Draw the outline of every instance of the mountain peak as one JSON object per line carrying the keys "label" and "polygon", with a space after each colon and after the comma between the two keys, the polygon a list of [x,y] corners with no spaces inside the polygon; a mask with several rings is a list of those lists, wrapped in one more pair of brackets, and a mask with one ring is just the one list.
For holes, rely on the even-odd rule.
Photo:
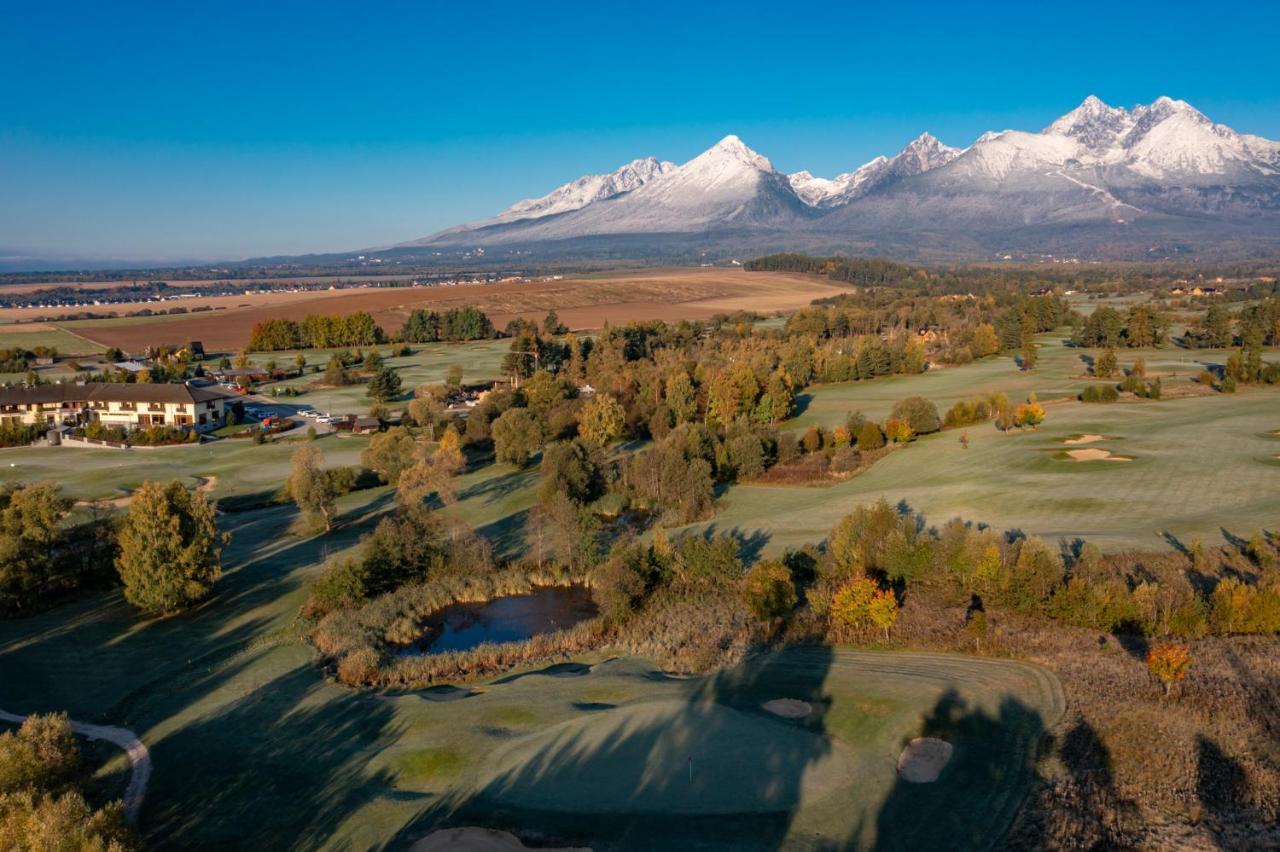
{"label": "mountain peak", "polygon": [[650,156],[634,160],[609,173],[585,175],[559,187],[543,197],[525,199],[514,204],[495,218],[499,221],[507,221],[536,218],[568,212],[579,209],[597,201],[605,200],[634,190],[654,179],[675,170],[675,165]]}
{"label": "mountain peak", "polygon": [[730,158],[744,163],[761,170],[772,171],[772,166],[768,159],[746,145],[737,135],[728,134],[695,160],[710,156],[716,159]]}
{"label": "mountain peak", "polygon": [[959,155],[960,149],[949,147],[928,132],[924,132],[905,146],[901,152],[889,161],[895,175],[902,176],[922,173],[946,164]]}

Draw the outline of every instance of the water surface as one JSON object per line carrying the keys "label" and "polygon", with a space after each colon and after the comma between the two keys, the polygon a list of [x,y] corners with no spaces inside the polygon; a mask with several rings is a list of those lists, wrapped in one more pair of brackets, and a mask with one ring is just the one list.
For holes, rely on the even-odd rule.
{"label": "water surface", "polygon": [[584,586],[550,586],[535,588],[531,594],[501,597],[484,603],[463,603],[451,605],[435,613],[429,618],[423,636],[407,649],[406,653],[426,653],[467,650],[486,642],[497,643],[527,640],[536,635],[562,630],[595,616],[598,611],[590,593]]}

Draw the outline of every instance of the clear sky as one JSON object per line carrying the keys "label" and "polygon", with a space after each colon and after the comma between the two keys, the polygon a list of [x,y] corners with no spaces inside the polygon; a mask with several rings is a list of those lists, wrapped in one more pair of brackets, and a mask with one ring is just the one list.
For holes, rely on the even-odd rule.
{"label": "clear sky", "polygon": [[897,149],[925,129],[952,145],[966,145],[987,129],[1039,129],[1091,93],[1125,107],[1165,94],[1189,101],[1217,122],[1280,139],[1280,3],[983,3],[777,3],[457,2],[91,2],[0,2],[0,253],[136,259],[214,259],[345,250],[412,239],[498,210],[578,176],[648,155],[683,162],[733,132],[780,168],[830,176]]}

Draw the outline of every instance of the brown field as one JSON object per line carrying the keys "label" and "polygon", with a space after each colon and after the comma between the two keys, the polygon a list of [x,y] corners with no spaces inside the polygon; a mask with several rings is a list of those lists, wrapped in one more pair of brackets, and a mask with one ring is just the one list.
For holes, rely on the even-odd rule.
{"label": "brown field", "polygon": [[[211,351],[233,350],[246,345],[253,323],[272,318],[299,320],[310,314],[342,314],[368,310],[389,333],[397,330],[411,310],[420,307],[441,310],[471,304],[483,309],[500,329],[515,316],[539,320],[553,307],[563,323],[575,329],[589,329],[636,320],[704,319],[715,314],[741,309],[766,313],[798,309],[819,298],[846,292],[846,288],[812,277],[783,273],[749,273],[739,269],[681,269],[647,271],[606,276],[525,283],[263,294],[184,300],[186,308],[206,304],[223,310],[192,315],[86,321],[69,325],[78,335],[107,346],[136,351],[157,343],[177,344],[199,339]],[[1,319],[18,312],[0,311]],[[129,306],[119,305],[112,310],[127,311]]]}

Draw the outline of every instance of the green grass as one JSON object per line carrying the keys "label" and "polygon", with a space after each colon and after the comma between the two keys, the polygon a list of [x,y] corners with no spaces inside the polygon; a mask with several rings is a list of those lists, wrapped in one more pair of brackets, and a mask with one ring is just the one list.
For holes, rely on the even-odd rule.
{"label": "green grass", "polygon": [[[860,410],[868,417],[879,420],[887,417],[894,403],[904,397],[918,395],[933,401],[943,415],[953,403],[978,394],[1005,392],[1012,401],[1020,402],[1034,391],[1042,402],[1077,396],[1086,386],[1099,380],[1090,377],[1083,356],[1096,357],[1101,350],[1076,349],[1065,345],[1069,334],[1066,330],[1039,336],[1038,363],[1033,371],[1020,371],[1012,356],[993,356],[965,366],[935,369],[916,376],[892,376],[866,381],[814,386],[797,397],[798,415],[785,425],[796,429],[817,425],[830,429],[843,424],[850,412]],[[1145,358],[1148,372],[1173,373],[1184,379],[1198,374],[1206,364],[1223,364],[1229,353],[1224,350],[1190,350],[1170,349],[1121,350],[1116,353],[1122,367],[1129,367],[1138,356]],[[1178,378],[1164,377],[1166,385]]]}
{"label": "green grass", "polygon": [[[496,340],[457,344],[414,344],[412,356],[388,357],[392,347],[385,345],[378,347],[387,365],[395,369],[401,378],[404,391],[401,399],[388,405],[393,409],[406,407],[414,388],[423,384],[442,382],[450,365],[457,364],[463,368],[464,383],[501,379],[501,362],[509,347],[509,341]],[[296,397],[281,397],[280,402],[304,405],[333,414],[364,413],[371,403],[364,383],[347,387],[311,390]],[[264,365],[273,360],[280,366],[293,367],[297,352],[254,353],[250,359],[256,364]],[[269,396],[274,386],[302,389],[319,378],[318,374],[308,373],[303,376],[263,387],[261,392]],[[303,350],[310,368],[316,366],[323,368],[336,350]]]}
{"label": "green grass", "polygon": [[[1047,405],[1047,420],[1037,432],[1001,434],[990,424],[967,428],[970,446],[963,450],[955,430],[928,436],[889,455],[858,477],[830,487],[733,486],[726,491],[714,521],[694,526],[766,537],[768,553],[821,540],[838,519],[858,505],[884,498],[922,513],[929,525],[939,525],[955,517],[1055,540],[1082,537],[1107,549],[1153,549],[1166,547],[1164,532],[1185,541],[1200,536],[1207,544],[1220,541],[1222,527],[1243,535],[1276,525],[1276,468],[1269,463],[1280,451],[1274,432],[1280,423],[1280,392],[1267,388],[1207,397],[1098,405],[1069,402]],[[1134,459],[1127,462],[1077,462],[1058,459],[1068,437],[1089,432],[1108,436],[1108,440],[1083,446],[1103,449]]]}
{"label": "green grass", "polygon": [[[295,510],[282,506],[221,516],[232,536],[215,596],[195,610],[166,619],[141,619],[113,592],[28,618],[0,622],[1,707],[16,712],[66,710],[76,719],[122,724],[138,732],[151,751],[155,766],[141,829],[154,848],[372,848],[405,846],[455,814],[554,834],[586,831],[605,839],[634,831],[681,846],[696,810],[734,803],[724,814],[693,826],[721,848],[768,848],[790,835],[844,842],[866,819],[912,793],[894,782],[891,766],[902,742],[953,696],[988,727],[956,733],[1002,781],[973,792],[963,763],[933,794],[954,811],[974,839],[1000,832],[1008,804],[1027,788],[1030,744],[1061,710],[1050,679],[1032,667],[978,660],[816,650],[762,660],[712,679],[669,680],[643,659],[584,657],[596,666],[583,677],[551,677],[532,671],[486,684],[478,695],[456,701],[430,701],[414,693],[380,697],[339,689],[318,670],[294,620],[310,579],[372,527],[388,500],[386,488],[343,497],[339,530],[321,538],[299,539],[288,534]],[[812,720],[796,724],[761,713],[759,702],[780,696],[810,699],[822,709]],[[891,707],[880,733],[852,734],[851,714],[878,702]],[[1030,708],[1035,724],[1023,713],[991,728],[996,708]],[[913,839],[928,840],[914,819],[894,818]],[[689,798],[686,757],[695,755],[695,797]],[[636,811],[646,801],[662,805],[657,811]],[[120,780],[113,765],[107,783]]]}
{"label": "green grass", "polygon": [[396,761],[402,779],[408,782],[416,782],[429,781],[456,776],[467,764],[467,756],[456,748],[442,746],[416,750],[402,754]]}
{"label": "green grass", "polygon": [[[198,445],[167,448],[119,450],[103,448],[44,447],[0,449],[0,482],[54,479],[68,496],[81,500],[114,498],[148,480],[168,481],[176,478],[195,488],[198,478],[217,477],[217,484],[212,493],[215,498],[237,497],[278,491],[289,475],[291,454],[302,444],[294,441],[256,445],[245,439],[230,439]],[[360,452],[369,442],[364,436],[331,436],[315,444],[324,451],[327,466],[358,464]]]}
{"label": "green grass", "polygon": [[0,326],[0,349],[20,347],[31,351],[39,346],[54,347],[60,355],[87,355],[98,354],[104,351],[104,347],[57,328],[36,331],[24,330],[22,325],[9,327]]}

